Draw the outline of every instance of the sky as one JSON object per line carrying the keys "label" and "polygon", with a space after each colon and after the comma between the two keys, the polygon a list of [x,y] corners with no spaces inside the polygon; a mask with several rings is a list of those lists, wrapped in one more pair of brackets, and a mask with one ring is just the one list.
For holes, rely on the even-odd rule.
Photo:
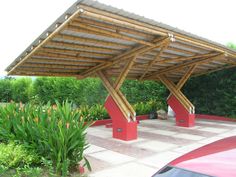
{"label": "sky", "polygon": [[[109,0],[99,0],[99,2],[129,11],[146,17],[169,25],[220,43],[224,45],[231,42],[236,44],[236,0],[197,0],[193,1],[187,0]],[[0,32],[0,77],[6,75],[5,68],[24,50],[48,27],[64,12],[76,1],[74,0],[12,0],[2,0],[0,3],[0,17],[1,21]]]}

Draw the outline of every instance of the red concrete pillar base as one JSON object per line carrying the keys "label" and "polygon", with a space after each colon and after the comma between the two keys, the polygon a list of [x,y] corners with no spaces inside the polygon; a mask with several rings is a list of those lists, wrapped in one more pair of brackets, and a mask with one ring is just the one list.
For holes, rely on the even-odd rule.
{"label": "red concrete pillar base", "polygon": [[190,114],[179,101],[175,96],[171,95],[167,101],[168,104],[172,109],[175,113],[176,119],[176,124],[177,126],[186,127],[191,127],[195,125],[195,114]]}
{"label": "red concrete pillar base", "polygon": [[112,120],[113,136],[113,138],[115,138],[127,141],[137,139],[137,124],[136,120],[134,123],[133,121],[129,122],[127,120],[119,108],[116,103],[110,95],[105,102],[105,107],[109,114]]}

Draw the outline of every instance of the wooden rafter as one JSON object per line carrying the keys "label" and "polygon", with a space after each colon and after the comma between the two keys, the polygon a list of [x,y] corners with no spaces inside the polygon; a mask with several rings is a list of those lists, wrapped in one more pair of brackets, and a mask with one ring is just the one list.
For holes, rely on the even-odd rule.
{"label": "wooden rafter", "polygon": [[86,71],[80,74],[83,75],[85,77],[93,73],[102,69],[104,69],[112,65],[120,62],[126,59],[136,55],[140,55],[154,49],[155,48],[161,45],[168,38],[159,38],[157,39],[156,39],[152,42],[156,43],[154,47],[146,46],[140,45],[142,46],[135,47],[111,59],[112,62],[110,64],[104,63],[106,64],[101,64],[91,68]]}
{"label": "wooden rafter", "polygon": [[88,43],[95,44],[103,46],[107,46],[114,47],[122,49],[128,49],[130,46],[129,45],[121,44],[113,42],[109,42],[107,41],[94,39],[90,38],[86,38],[75,36],[74,36],[67,34],[59,34],[55,36],[56,39],[65,40],[76,41],[74,42],[78,41],[82,43]]}
{"label": "wooden rafter", "polygon": [[[178,91],[181,90],[181,89],[190,77],[197,65],[193,65],[189,67],[187,71],[182,77],[179,81],[176,86],[176,88]],[[170,94],[167,99],[168,100],[171,95],[172,94]]]}
{"label": "wooden rafter", "polygon": [[96,21],[97,20],[82,18],[81,17],[77,19],[76,18],[75,22],[84,23],[92,25],[95,25],[100,27],[122,32],[127,33],[129,34],[138,36],[149,39],[153,39],[153,35],[139,31],[131,29],[130,29],[123,27],[115,25],[108,24]]}
{"label": "wooden rafter", "polygon": [[79,50],[64,49],[58,48],[49,48],[45,47],[42,49],[38,51],[43,53],[45,53],[43,52],[49,53],[64,54],[72,56],[82,56],[80,55],[85,56],[83,55],[89,56],[93,58],[97,57],[102,58],[110,58],[114,55],[111,54],[97,53],[93,51],[94,52],[90,52]]}
{"label": "wooden rafter", "polygon": [[109,80],[102,71],[98,71],[97,74],[102,81],[103,85],[105,86],[107,90],[114,100],[119,107],[123,114],[126,118],[129,123],[131,121],[130,117],[130,113],[120,97],[114,89],[109,81]]}
{"label": "wooden rafter", "polygon": [[77,27],[92,31],[94,34],[110,37],[116,38],[128,41],[132,41],[137,43],[146,45],[150,46],[154,46],[154,44],[150,42],[142,40],[141,40],[131,37],[120,34],[116,32],[109,31],[104,29],[100,29],[89,25],[80,23],[75,23],[77,24],[72,23],[72,24],[69,28],[70,30],[73,26],[77,28],[79,28]]}
{"label": "wooden rafter", "polygon": [[159,60],[160,60],[160,57],[164,51],[168,46],[170,42],[170,41],[165,42],[167,43],[163,43],[162,48],[161,46],[160,52],[156,55],[154,59],[148,63],[147,67],[146,67],[144,72],[139,79],[140,80],[142,80],[152,66]]}
{"label": "wooden rafter", "polygon": [[198,59],[187,62],[177,65],[165,68],[165,69],[155,72],[147,76],[146,79],[150,79],[154,77],[158,77],[156,76],[161,75],[172,71],[175,70],[181,69],[185,67],[197,64],[207,63],[208,62],[215,59],[220,58],[224,55],[222,54],[219,54],[209,57],[201,59]]}
{"label": "wooden rafter", "polygon": [[[221,47],[214,44],[210,44],[206,42],[199,39],[189,37],[186,35],[178,33],[172,33],[174,32],[160,27],[149,24],[144,23],[136,20],[130,19],[114,14],[97,9],[84,5],[80,5],[80,6],[84,11],[82,15],[80,16],[87,16],[91,18],[97,19],[109,22],[115,24],[133,29],[137,29],[141,31],[149,33],[158,35],[165,36],[169,33],[175,34],[174,35],[177,40],[178,40],[209,49],[222,53],[227,52]],[[227,50],[228,55],[235,58],[236,56],[231,50]]]}

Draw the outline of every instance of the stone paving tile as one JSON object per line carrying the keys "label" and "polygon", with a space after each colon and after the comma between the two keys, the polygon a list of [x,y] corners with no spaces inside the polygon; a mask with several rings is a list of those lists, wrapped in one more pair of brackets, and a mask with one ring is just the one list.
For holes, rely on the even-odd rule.
{"label": "stone paving tile", "polygon": [[176,135],[170,136],[163,135],[159,134],[156,134],[151,132],[147,132],[139,131],[138,134],[139,137],[151,140],[161,141],[162,142],[170,142],[177,145],[186,145],[192,143],[194,143],[194,140],[190,140],[182,138],[178,138]]}
{"label": "stone paving tile", "polygon": [[127,163],[122,165],[117,166],[113,168],[109,168],[109,169],[98,172],[91,175],[89,176],[94,177],[151,177],[157,170],[157,169],[149,167],[149,166],[138,163],[132,162],[131,163]]}
{"label": "stone paving tile", "polygon": [[178,146],[176,145],[171,143],[167,143],[166,141],[166,143],[158,141],[149,141],[141,144],[135,145],[141,148],[148,149],[150,150],[159,152],[164,151],[175,148],[176,147]]}
{"label": "stone paving tile", "polygon": [[215,122],[209,122],[205,121],[207,122],[196,122],[196,125],[199,126],[212,128],[227,129],[228,130],[236,128],[234,127],[236,126],[230,126],[230,124],[226,125],[221,124],[217,122],[213,123]]}
{"label": "stone paving tile", "polygon": [[212,128],[214,127],[204,127],[199,130],[201,130],[211,132],[220,134],[221,133],[228,131],[228,129],[218,128],[214,128],[216,127]]}
{"label": "stone paving tile", "polygon": [[132,157],[137,158],[141,158],[153,155],[155,152],[148,150],[136,147],[135,146],[131,144],[127,144],[120,142],[114,141],[110,139],[102,138],[90,135],[88,135],[87,138],[88,138],[88,142],[91,144],[105,148],[109,150],[131,156]]}
{"label": "stone paving tile", "polygon": [[177,132],[165,130],[161,130],[153,129],[155,130],[152,129],[151,133],[153,133],[158,134],[171,136],[177,134]]}
{"label": "stone paving tile", "polygon": [[216,133],[207,131],[196,129],[192,129],[173,126],[164,126],[157,124],[159,123],[154,124],[150,124],[143,123],[143,124],[139,126],[142,126],[147,127],[154,128],[158,130],[163,130],[170,131],[178,133],[185,133],[195,135],[207,137],[215,136],[218,134]]}
{"label": "stone paving tile", "polygon": [[[92,173],[96,173],[95,172],[103,170],[108,168],[112,166],[113,165],[102,160],[97,159],[89,155],[86,155],[86,157],[90,163],[92,169]],[[85,173],[89,173],[88,171]]]}
{"label": "stone paving tile", "polygon": [[113,151],[107,150],[105,151],[103,151],[90,154],[90,156],[95,158],[106,162],[110,164],[120,164],[128,162],[135,160],[135,158],[119,153]]}
{"label": "stone paving tile", "polygon": [[214,142],[223,138],[224,137],[216,136],[214,137],[208,138],[197,142],[203,144],[208,144]]}
{"label": "stone paving tile", "polygon": [[205,138],[206,137],[195,135],[188,134],[184,133],[186,134],[182,133],[180,134],[176,134],[176,137],[181,138],[192,140],[201,140]]}
{"label": "stone paving tile", "polygon": [[90,148],[87,148],[84,152],[85,154],[89,154],[101,151],[108,150],[106,149],[92,144],[88,147]]}
{"label": "stone paving tile", "polygon": [[161,168],[168,163],[178,157],[182,155],[182,153],[180,153],[169,151],[165,151],[167,152],[164,152],[154,155],[150,157],[145,158],[138,161],[141,163],[155,167],[157,167],[157,170]]}
{"label": "stone paving tile", "polygon": [[218,136],[223,137],[225,137],[236,136],[236,128],[235,130],[229,131],[228,132],[219,134]]}
{"label": "stone paving tile", "polygon": [[180,152],[184,154],[196,149],[203,146],[203,144],[198,143],[195,143],[188,145],[173,149],[174,152]]}
{"label": "stone paving tile", "polygon": [[90,135],[94,135],[102,138],[112,138],[112,131],[108,131],[102,130],[96,129],[98,130],[90,130],[86,133]]}

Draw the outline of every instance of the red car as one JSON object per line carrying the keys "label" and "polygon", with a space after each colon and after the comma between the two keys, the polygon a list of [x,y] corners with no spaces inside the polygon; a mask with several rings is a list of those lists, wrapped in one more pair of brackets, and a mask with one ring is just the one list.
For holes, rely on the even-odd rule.
{"label": "red car", "polygon": [[218,177],[236,177],[236,136],[232,136],[234,137],[230,137],[222,139],[192,151],[172,161],[163,168],[151,177],[213,177],[211,176]]}

